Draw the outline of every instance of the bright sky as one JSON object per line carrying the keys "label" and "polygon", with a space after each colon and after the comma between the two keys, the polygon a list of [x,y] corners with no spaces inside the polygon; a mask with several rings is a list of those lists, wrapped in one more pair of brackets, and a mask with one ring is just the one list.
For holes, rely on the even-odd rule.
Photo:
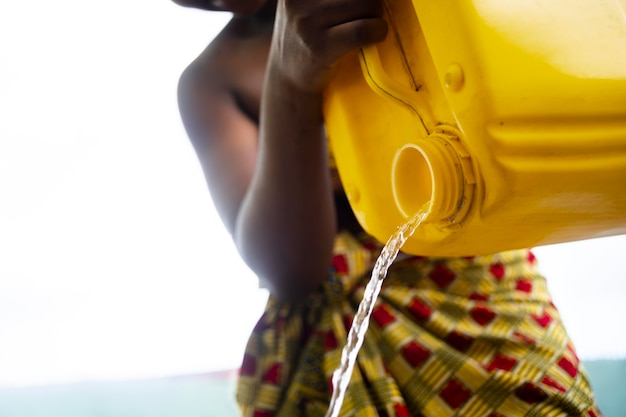
{"label": "bright sky", "polygon": [[[112,0],[96,3],[81,0],[0,2],[0,386],[27,385],[95,379],[130,378],[196,373],[237,367],[249,332],[262,310],[266,294],[256,288],[256,279],[238,258],[230,240],[214,212],[199,166],[182,128],[176,103],[176,84],[180,73],[227,21],[228,15],[193,11],[176,6],[168,0]],[[569,330],[583,357],[626,356],[626,335],[613,329],[623,328],[622,317],[626,317],[626,237],[621,237],[542,248],[537,251]]]}

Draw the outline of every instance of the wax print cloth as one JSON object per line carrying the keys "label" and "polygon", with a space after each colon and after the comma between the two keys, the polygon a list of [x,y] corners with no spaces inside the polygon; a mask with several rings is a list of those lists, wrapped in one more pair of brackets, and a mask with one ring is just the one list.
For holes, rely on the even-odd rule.
{"label": "wax print cloth", "polygon": [[[405,257],[392,265],[377,301],[340,416],[374,417],[511,416],[600,416],[585,372],[548,291],[544,277],[539,272],[537,262],[531,250],[516,250],[493,255],[462,258]],[[265,311],[250,336],[238,381],[237,400],[245,417],[314,417],[326,415],[332,390],[332,375],[340,362],[342,349],[381,245],[366,236],[358,238],[344,232],[337,237],[332,268],[325,287],[302,303],[290,304],[270,297]]]}

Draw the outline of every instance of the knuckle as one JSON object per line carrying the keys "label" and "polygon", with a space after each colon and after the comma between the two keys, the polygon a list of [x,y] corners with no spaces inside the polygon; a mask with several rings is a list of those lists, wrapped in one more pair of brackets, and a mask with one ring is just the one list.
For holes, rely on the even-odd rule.
{"label": "knuckle", "polygon": [[364,2],[364,6],[372,17],[382,17],[384,13],[384,5],[382,1],[378,0],[358,0]]}
{"label": "knuckle", "polygon": [[315,53],[321,52],[322,48],[324,33],[317,23],[314,16],[305,15],[298,18],[294,23],[294,30],[302,45],[308,50]]}
{"label": "knuckle", "polygon": [[387,23],[382,19],[364,19],[366,20],[361,20],[356,23],[353,28],[353,35],[356,42],[360,45],[364,45],[379,42],[385,39],[387,32]]}

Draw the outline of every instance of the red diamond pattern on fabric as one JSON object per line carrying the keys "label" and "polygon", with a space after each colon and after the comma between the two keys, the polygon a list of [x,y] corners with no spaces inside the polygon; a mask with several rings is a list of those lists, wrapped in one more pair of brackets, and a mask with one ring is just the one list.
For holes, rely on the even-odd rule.
{"label": "red diamond pattern on fabric", "polygon": [[411,415],[409,412],[408,408],[403,404],[394,404],[394,407],[395,417],[411,417]]}
{"label": "red diamond pattern on fabric", "polygon": [[341,255],[334,255],[332,261],[332,265],[336,272],[340,274],[346,274],[348,271],[347,261],[345,256]]}
{"label": "red diamond pattern on fabric", "polygon": [[253,416],[254,417],[273,417],[274,413],[270,411],[264,410],[258,410],[258,409],[254,411]]}
{"label": "red diamond pattern on fabric", "polygon": [[406,361],[414,368],[416,368],[423,364],[430,356],[431,352],[423,346],[414,341],[412,341],[402,348],[402,354]]}
{"label": "red diamond pattern on fabric", "polygon": [[467,335],[465,335],[455,330],[446,336],[445,341],[451,346],[461,352],[466,352],[472,344],[474,339]]}
{"label": "red diamond pattern on fabric", "polygon": [[281,365],[280,363],[274,363],[265,373],[262,379],[263,382],[273,384],[278,384],[279,382],[280,375]]}
{"label": "red diamond pattern on fabric", "polygon": [[514,336],[518,339],[529,345],[535,345],[536,343],[536,341],[532,338],[529,336],[522,333],[516,331],[515,333],[514,331]]}
{"label": "red diamond pattern on fabric", "polygon": [[595,410],[588,410],[590,411],[586,411],[588,412],[586,413],[588,417],[602,417],[598,414],[597,414]]}
{"label": "red diamond pattern on fabric", "polygon": [[484,306],[475,306],[470,312],[471,317],[481,326],[485,326],[491,322],[497,314],[490,309]]}
{"label": "red diamond pattern on fabric", "polygon": [[519,279],[516,284],[516,290],[526,293],[531,293],[532,291],[532,284],[529,280],[523,279]]}
{"label": "red diamond pattern on fabric", "polygon": [[468,297],[472,300],[479,301],[486,301],[489,299],[489,295],[480,293],[473,293]]}
{"label": "red diamond pattern on fabric", "polygon": [[277,332],[282,333],[283,333],[286,326],[286,321],[285,317],[281,317],[277,318],[275,327],[276,327]]}
{"label": "red diamond pattern on fabric", "polygon": [[566,357],[562,357],[558,362],[558,366],[566,372],[573,378],[577,377],[578,371],[577,365],[573,363],[568,359]]}
{"label": "red diamond pattern on fabric", "polygon": [[579,359],[574,346],[570,341],[567,346],[567,350],[570,352],[575,363],[577,364],[579,363]]}
{"label": "red diamond pattern on fabric", "polygon": [[552,319],[550,315],[546,312],[545,312],[541,315],[532,315],[532,318],[543,328],[547,328],[552,321]]}
{"label": "red diamond pattern on fabric", "polygon": [[515,359],[498,353],[487,367],[488,371],[492,372],[497,369],[500,370],[509,371],[514,368],[518,361]]}
{"label": "red diamond pattern on fabric", "polygon": [[380,328],[384,328],[395,321],[396,319],[394,315],[386,306],[381,304],[375,308],[372,312],[372,317],[375,322]]}
{"label": "red diamond pattern on fabric", "polygon": [[251,376],[255,375],[256,371],[256,358],[253,356],[245,354],[243,358],[239,373],[243,376]]}
{"label": "red diamond pattern on fabric", "polygon": [[451,283],[456,277],[455,273],[449,269],[445,264],[439,264],[430,272],[429,276],[434,283],[442,289],[443,289],[450,285]]}
{"label": "red diamond pattern on fabric", "polygon": [[468,388],[464,386],[461,382],[454,378],[452,378],[446,385],[440,393],[440,397],[444,399],[449,406],[453,409],[457,409],[471,397],[472,393]]}
{"label": "red diamond pattern on fabric", "polygon": [[534,264],[536,262],[536,258],[535,254],[531,251],[530,252],[529,250],[527,259],[529,263]]}
{"label": "red diamond pattern on fabric", "polygon": [[566,392],[566,389],[551,378],[549,376],[545,376],[542,380],[542,384],[553,388],[561,392]]}
{"label": "red diamond pattern on fabric", "polygon": [[503,264],[499,263],[495,263],[490,266],[489,271],[493,276],[496,280],[500,281],[504,276],[505,272],[505,268]]}
{"label": "red diamond pattern on fabric", "polygon": [[354,317],[351,315],[345,315],[343,318],[345,330],[348,331],[351,329],[353,323]]}
{"label": "red diamond pattern on fabric", "polygon": [[432,313],[432,309],[428,307],[425,303],[420,300],[414,297],[409,304],[407,308],[411,315],[415,317],[419,321],[427,321],[431,317]]}
{"label": "red diamond pattern on fabric", "polygon": [[379,251],[380,249],[380,245],[379,247],[376,243],[370,242],[364,242],[363,245],[366,248],[371,251]]}
{"label": "red diamond pattern on fabric", "polygon": [[573,355],[577,358],[576,350],[575,349],[572,343],[568,343],[567,346],[567,350]]}
{"label": "red diamond pattern on fabric", "polygon": [[546,393],[534,384],[529,382],[527,382],[515,390],[515,395],[520,399],[530,404],[533,404],[544,401],[548,397]]}
{"label": "red diamond pattern on fabric", "polygon": [[[548,318],[552,322],[546,329],[542,329],[529,312],[523,309],[515,311],[523,322],[518,326],[516,321],[506,319],[505,311],[478,300],[494,288],[498,288],[494,278],[486,277],[487,282],[480,282],[486,286],[478,286],[474,279],[479,267],[484,275],[490,264],[471,265],[469,282],[462,281],[461,271],[447,288],[458,289],[465,298],[473,291],[486,293],[477,295],[477,300],[469,302],[462,300],[462,304],[450,305],[450,317],[444,316],[448,310],[439,313],[436,306],[441,302],[446,303],[443,307],[448,307],[447,300],[436,297],[431,301],[430,297],[422,295],[431,289],[435,290],[439,287],[427,276],[423,287],[406,289],[406,291],[391,292],[389,298],[395,300],[394,305],[384,304],[391,301],[383,295],[379,304],[375,307],[373,320],[385,327],[384,335],[376,328],[375,336],[388,336],[395,343],[393,356],[399,355],[402,359],[396,357],[391,366],[394,371],[412,372],[417,375],[435,370],[433,377],[426,382],[431,386],[427,388],[434,397],[434,402],[430,402],[428,406],[433,406],[443,413],[452,414],[461,414],[470,407],[474,410],[484,407],[484,412],[491,412],[490,417],[503,417],[495,410],[515,409],[532,409],[533,405],[528,403],[539,402],[533,407],[540,408],[544,404],[553,404],[553,398],[562,398],[559,388],[568,390],[574,382],[569,379],[567,369],[577,363],[576,357],[561,344],[566,337],[556,339],[559,343],[554,345],[552,351],[548,353],[547,359],[536,356],[532,358],[539,369],[531,369],[535,375],[516,383],[505,374],[514,370],[519,366],[526,368],[526,352],[535,352],[532,347],[522,346],[522,340],[532,344],[545,340],[544,335],[554,330],[558,331],[560,324],[557,314],[547,307]],[[284,388],[272,385],[261,378],[286,382],[282,376],[288,376],[280,366],[285,366],[284,357],[267,355],[269,361],[262,364],[259,360],[265,352],[261,351],[252,369],[256,368],[254,388],[261,387],[264,393],[269,393],[272,398],[258,396],[251,391],[255,401],[244,405],[254,410],[260,408],[254,416],[270,416],[277,413],[265,410],[272,409],[278,405],[273,403],[274,398],[281,401],[280,392],[275,391]],[[417,336],[411,337],[403,329],[404,324],[411,325],[410,320],[416,320],[409,311],[409,307],[413,301],[413,297],[417,297],[412,310],[419,312],[418,316],[433,322],[433,327],[423,326],[435,330],[438,340],[447,339],[450,346],[429,343],[430,336],[422,339]],[[475,352],[481,362],[480,369],[471,369],[465,366],[458,372],[454,369],[443,368],[445,372],[439,372],[439,349],[446,350],[445,356],[461,357],[455,350]],[[487,401],[494,397],[480,396],[476,391],[485,378],[490,379],[487,369],[491,372],[497,372],[491,378],[501,375],[506,381],[494,404],[481,404],[483,400]],[[331,333],[330,337],[326,334],[330,326],[328,320],[322,320],[313,315],[306,315],[306,319],[314,323],[315,332],[313,337],[318,341],[311,345],[341,345],[341,338]],[[510,267],[504,262],[506,270],[502,279],[502,285],[512,297],[527,298],[524,294],[516,291],[516,285],[526,275],[518,275],[517,271],[526,272],[520,266]],[[482,335],[489,334],[491,326],[502,337],[507,348],[511,346],[513,351],[484,351]],[[271,324],[279,320],[281,324],[273,333],[263,334],[264,339],[256,339],[262,342],[283,336],[281,331],[288,335],[295,329],[291,326],[282,326],[284,320],[277,318]],[[388,417],[398,416],[404,417],[410,413],[393,402],[386,405],[381,413]],[[365,383],[385,381],[394,377],[383,372],[386,367],[382,362],[376,373],[376,379],[368,379]],[[343,312],[334,311],[331,317],[335,325],[351,315],[345,309]],[[530,279],[533,295],[542,296],[543,286]],[[463,261],[454,261],[449,268],[453,272],[461,269]],[[286,339],[287,343],[300,343],[303,339],[299,333],[291,339]],[[380,405],[376,400],[366,407],[375,414],[374,408]],[[319,375],[324,386],[324,381],[331,386],[331,377],[324,377],[323,373]],[[544,315],[544,309],[537,309],[531,312],[536,313],[537,317]],[[490,324],[483,330],[474,320]],[[277,364],[273,372],[265,372],[270,364]],[[517,327],[523,332],[508,339]],[[419,268],[428,268],[425,273],[432,272],[427,262]],[[472,379],[472,373],[483,373],[476,380]],[[282,309],[278,311],[270,311],[276,316],[284,314]],[[524,380],[531,378],[534,384],[528,385],[524,384]],[[318,390],[317,377],[310,379],[316,384],[313,388]],[[474,408],[474,398],[477,394],[478,407]],[[357,407],[365,406],[366,401],[359,401]],[[352,258],[347,257],[348,264],[352,266]],[[299,399],[296,395],[293,399],[293,406]],[[586,391],[586,386],[581,384],[581,392]],[[419,412],[414,411],[409,414],[416,417]],[[454,360],[455,369],[461,361]],[[411,340],[416,342],[410,346],[406,344]],[[292,324],[289,316],[285,324]],[[499,294],[499,289],[495,289],[492,294]],[[397,341],[403,339],[404,343],[397,345]],[[581,407],[579,413],[583,414],[585,409]],[[304,321],[299,315],[295,320]],[[401,297],[393,298],[396,294],[402,294]],[[403,402],[398,396],[395,401]],[[245,378],[244,383],[252,385]],[[556,363],[561,359],[566,359],[561,363]],[[334,348],[331,354],[338,353]],[[378,355],[372,359],[378,361]],[[536,342],[525,334],[532,336]],[[367,367],[371,364],[363,362]],[[487,297],[492,300],[494,295]],[[434,346],[439,346],[436,352]],[[526,253],[520,255],[525,258]],[[561,369],[559,365],[563,366],[565,370]],[[442,318],[441,322],[435,320]],[[495,317],[489,318],[494,313]],[[412,365],[417,366],[412,370]],[[394,362],[400,360],[400,364]],[[313,404],[307,404],[308,408]],[[588,413],[591,417],[594,413]],[[391,355],[391,351],[386,351]]]}
{"label": "red diamond pattern on fabric", "polygon": [[325,350],[328,351],[336,349],[338,346],[338,342],[336,337],[333,331],[327,331],[324,335],[324,342]]}

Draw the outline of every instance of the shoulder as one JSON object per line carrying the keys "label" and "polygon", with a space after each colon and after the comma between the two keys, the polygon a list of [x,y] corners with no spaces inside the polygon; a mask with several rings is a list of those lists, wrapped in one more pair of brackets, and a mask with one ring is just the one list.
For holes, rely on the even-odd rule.
{"label": "shoulder", "polygon": [[231,70],[234,65],[232,57],[228,51],[237,46],[236,43],[228,34],[225,28],[185,69],[181,75],[179,81],[179,93],[189,93],[198,89],[230,88],[233,81],[230,69]]}
{"label": "shoulder", "polygon": [[181,110],[213,107],[223,105],[232,105],[234,100],[241,111],[254,119],[259,107],[265,69],[271,38],[271,25],[262,25],[249,22],[244,19],[232,19],[222,31],[207,47],[184,71],[180,78],[178,87]]}
{"label": "shoulder", "polygon": [[181,84],[190,83],[196,86],[205,85],[230,89],[238,87],[246,81],[251,74],[258,73],[263,76],[271,39],[271,30],[253,25],[243,19],[232,19],[207,47],[184,71],[180,79]]}

